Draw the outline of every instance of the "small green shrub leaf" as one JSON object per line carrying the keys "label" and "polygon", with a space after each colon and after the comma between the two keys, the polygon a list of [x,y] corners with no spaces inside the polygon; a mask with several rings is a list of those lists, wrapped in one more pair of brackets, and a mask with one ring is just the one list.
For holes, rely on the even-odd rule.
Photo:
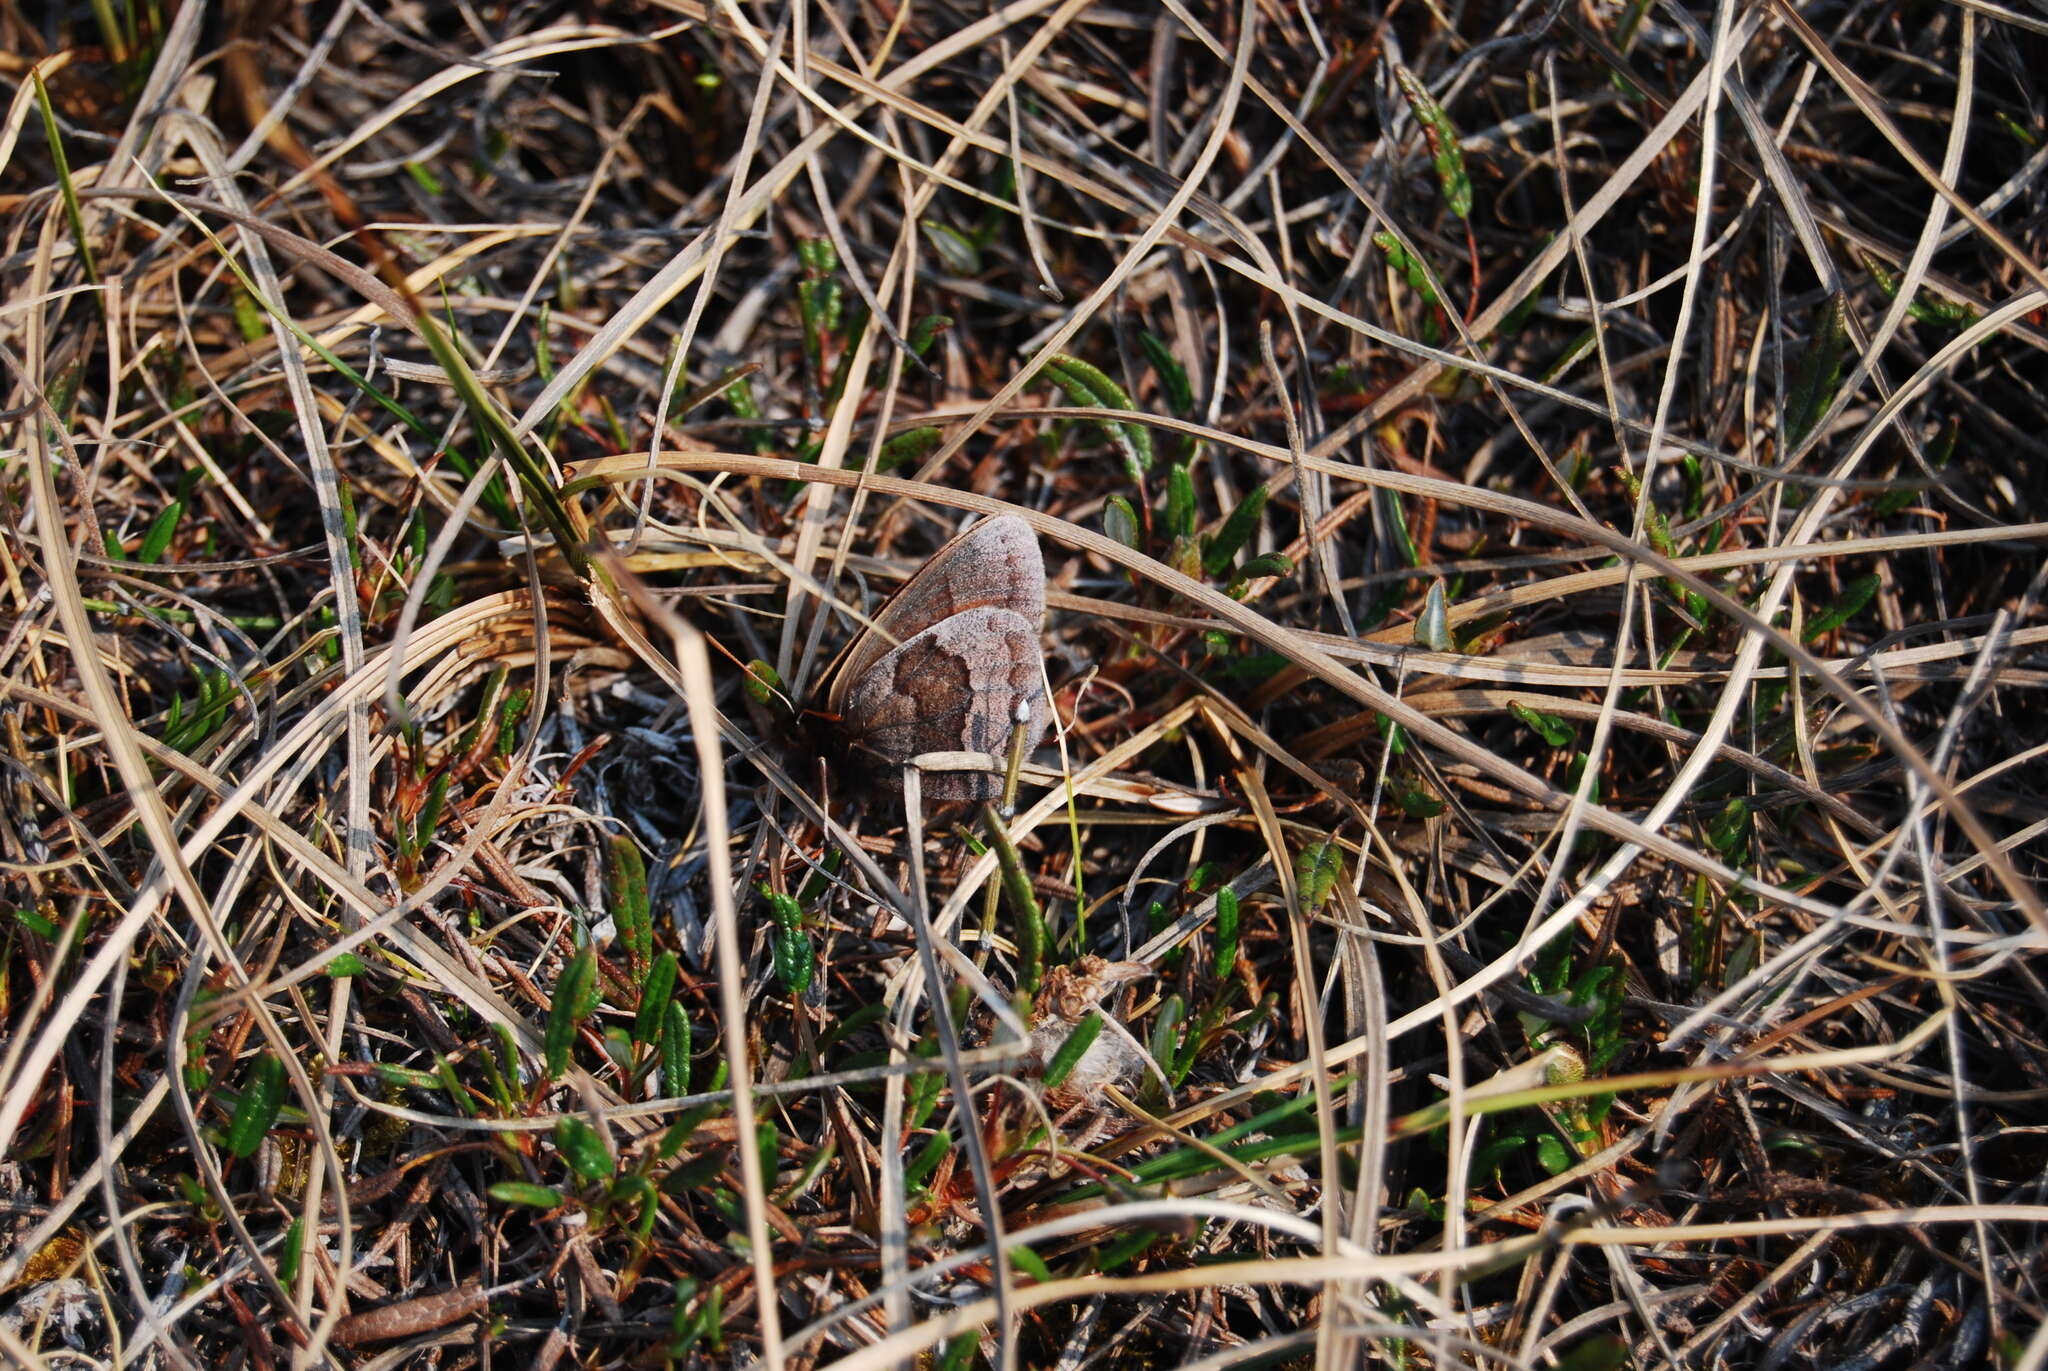
{"label": "small green shrub leaf", "polygon": [[586,1005],[597,993],[597,969],[594,949],[584,946],[569,962],[555,988],[544,1036],[544,1059],[549,1079],[556,1079],[566,1072],[578,1028],[595,1004]]}
{"label": "small green shrub leaf", "polygon": [[234,1111],[226,1136],[226,1148],[236,1158],[246,1158],[254,1154],[278,1117],[285,1093],[286,1071],[283,1061],[267,1051],[257,1061]]}
{"label": "small green shrub leaf", "polygon": [[1334,838],[1323,838],[1310,844],[1298,855],[1296,865],[1297,888],[1304,913],[1313,914],[1329,899],[1343,873],[1343,848]]}
{"label": "small green shrub leaf", "polygon": [[631,1036],[636,1043],[655,1044],[659,1039],[667,1008],[672,999],[678,976],[678,960],[673,950],[664,950],[656,959],[642,983],[640,1004]]}
{"label": "small green shrub leaf", "polygon": [[616,1162],[598,1131],[586,1121],[576,1115],[565,1115],[557,1120],[553,1132],[554,1142],[579,1180],[586,1184],[610,1178],[616,1171]]}
{"label": "small green shrub leaf", "polygon": [[524,1182],[507,1181],[495,1183],[489,1187],[488,1193],[491,1198],[501,1203],[547,1209],[560,1208],[565,1202],[565,1196],[556,1188]]}

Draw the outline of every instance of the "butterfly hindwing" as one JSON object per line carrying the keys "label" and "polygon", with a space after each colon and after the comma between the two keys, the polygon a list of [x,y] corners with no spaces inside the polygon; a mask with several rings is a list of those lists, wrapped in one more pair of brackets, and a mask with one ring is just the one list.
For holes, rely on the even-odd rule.
{"label": "butterfly hindwing", "polygon": [[[1035,748],[1050,722],[1043,686],[1038,624],[1009,609],[981,606],[945,617],[881,656],[850,684],[841,708],[841,726],[850,744],[894,766],[926,752],[965,751],[1005,755],[1021,705],[1027,721],[1027,748]],[[982,772],[934,772],[925,777],[924,793],[939,801],[978,801],[993,798],[1001,789],[1001,777]]]}

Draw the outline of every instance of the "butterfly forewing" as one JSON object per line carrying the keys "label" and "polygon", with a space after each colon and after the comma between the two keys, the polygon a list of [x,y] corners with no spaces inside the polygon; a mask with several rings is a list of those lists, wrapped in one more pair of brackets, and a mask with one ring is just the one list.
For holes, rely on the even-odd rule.
{"label": "butterfly forewing", "polygon": [[[841,709],[841,726],[850,744],[894,766],[928,751],[977,751],[1000,756],[1007,752],[1020,704],[1027,719],[1027,748],[1036,748],[1050,720],[1042,684],[1038,623],[1006,608],[981,607],[948,616],[878,658],[849,685]],[[1001,777],[981,772],[932,772],[925,777],[924,793],[936,801],[979,801],[993,798],[1001,791]]]}
{"label": "butterfly forewing", "polygon": [[833,677],[827,696],[828,710],[843,715],[854,688],[885,655],[946,619],[979,608],[998,607],[1028,621],[1034,642],[1045,613],[1045,577],[1040,549],[1028,523],[1014,515],[1000,515],[983,520],[945,545],[889,600],[847,650]]}

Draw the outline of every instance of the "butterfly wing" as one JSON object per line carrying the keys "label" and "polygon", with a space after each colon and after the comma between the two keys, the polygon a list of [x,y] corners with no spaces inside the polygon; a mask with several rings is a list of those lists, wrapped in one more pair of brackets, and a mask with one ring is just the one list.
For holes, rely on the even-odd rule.
{"label": "butterfly wing", "polygon": [[1028,621],[1034,641],[1045,614],[1045,574],[1039,546],[1028,522],[1009,514],[986,518],[948,542],[887,602],[845,652],[827,691],[827,709],[843,715],[854,686],[888,653],[946,619],[983,607],[1001,607]]}
{"label": "butterfly wing", "polygon": [[[883,655],[849,685],[841,710],[841,728],[850,744],[895,766],[926,752],[966,750],[1005,755],[1020,706],[1027,716],[1027,749],[1037,747],[1050,720],[1043,687],[1039,624],[1011,610],[984,606],[943,619]],[[924,779],[924,794],[940,801],[979,801],[995,798],[1001,791],[1002,777],[982,772],[933,772]]]}

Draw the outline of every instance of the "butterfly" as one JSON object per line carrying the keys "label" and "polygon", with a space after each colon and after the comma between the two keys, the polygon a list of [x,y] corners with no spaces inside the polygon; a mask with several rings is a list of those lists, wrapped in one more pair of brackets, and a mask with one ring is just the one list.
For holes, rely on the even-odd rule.
{"label": "butterfly", "polygon": [[[1027,753],[1041,742],[1051,718],[1044,690],[1040,638],[1045,610],[1045,576],[1040,549],[1028,523],[1013,514],[984,519],[948,542],[892,597],[846,649],[827,689],[827,712],[837,717],[840,740],[849,752],[872,760],[893,779],[905,761],[927,752],[967,751],[1006,755],[1017,720],[1024,720]],[[986,771],[934,771],[923,778],[923,794],[938,801],[982,802],[999,796],[1003,777]]]}

